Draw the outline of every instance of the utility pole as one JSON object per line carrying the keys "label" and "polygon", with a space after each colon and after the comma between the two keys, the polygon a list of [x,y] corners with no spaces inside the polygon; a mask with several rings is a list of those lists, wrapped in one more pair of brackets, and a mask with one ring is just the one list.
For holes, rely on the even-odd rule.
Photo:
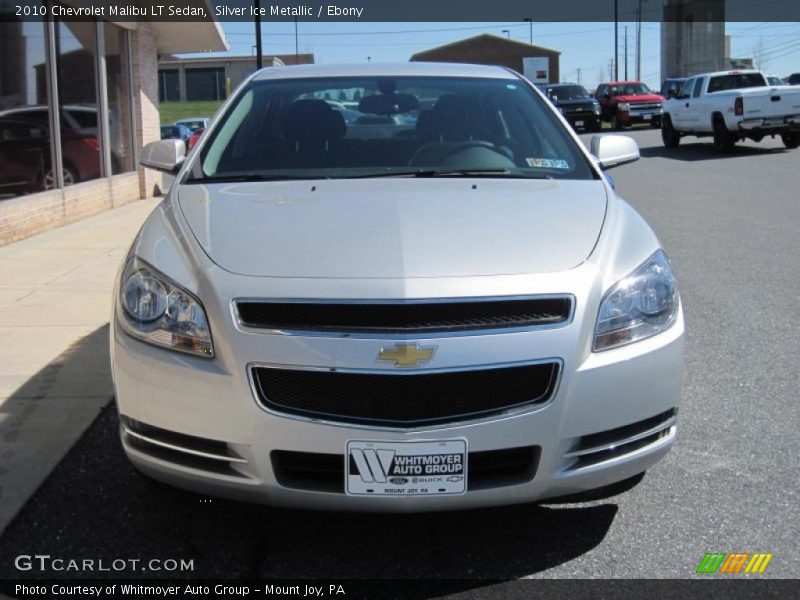
{"label": "utility pole", "polygon": [[619,50],[618,27],[618,0],[614,0],[614,43],[615,47],[614,56],[614,80],[617,81],[619,80],[618,56]]}
{"label": "utility pole", "polygon": [[299,49],[298,26],[298,18],[299,17],[295,16],[294,21],[295,44],[295,63],[297,64],[298,57],[299,53]]}
{"label": "utility pole", "polygon": [[525,18],[524,21],[529,23],[529,44],[533,46],[533,19],[531,18]]}
{"label": "utility pole", "polygon": [[641,51],[642,39],[642,21],[643,15],[642,13],[644,0],[638,0],[637,25],[636,48],[636,77],[637,81],[641,81],[641,57],[642,55]]}
{"label": "utility pole", "polygon": [[255,14],[255,24],[256,46],[256,65],[257,69],[261,69],[263,66],[263,54],[261,34],[260,0],[254,0]]}
{"label": "utility pole", "polygon": [[581,73],[582,69],[581,68],[577,68],[577,82],[580,86],[581,82]]}
{"label": "utility pole", "polygon": [[609,81],[610,80],[617,80],[614,76],[615,70],[615,62],[613,58],[609,59],[608,70]]}
{"label": "utility pole", "polygon": [[627,24],[624,28],[624,77],[627,82],[628,79],[628,28]]}

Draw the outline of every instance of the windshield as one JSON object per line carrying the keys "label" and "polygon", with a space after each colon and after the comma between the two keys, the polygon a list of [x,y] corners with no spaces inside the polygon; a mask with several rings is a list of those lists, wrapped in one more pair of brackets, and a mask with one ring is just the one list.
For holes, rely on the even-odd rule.
{"label": "windshield", "polygon": [[586,99],[590,96],[582,86],[574,85],[572,86],[560,86],[548,88],[547,93],[549,98],[555,101],[564,100]]}
{"label": "windshield", "polygon": [[586,159],[545,102],[522,81],[514,79],[436,77],[361,77],[353,78],[286,79],[250,82],[226,111],[190,171],[188,181],[329,178],[412,176],[474,176],[589,179],[595,176]]}
{"label": "windshield", "polygon": [[642,83],[633,83],[631,84],[623,84],[610,86],[612,96],[628,95],[647,94],[652,93],[649,87]]}

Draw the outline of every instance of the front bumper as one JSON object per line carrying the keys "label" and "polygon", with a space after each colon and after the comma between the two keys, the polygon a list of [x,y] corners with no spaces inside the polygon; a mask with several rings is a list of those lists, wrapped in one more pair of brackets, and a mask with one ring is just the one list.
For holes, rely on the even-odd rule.
{"label": "front bumper", "polygon": [[573,112],[565,111],[564,116],[573,128],[599,128],[601,125],[601,118],[600,114],[585,111],[581,112]]}
{"label": "front bumper", "polygon": [[[116,324],[112,331],[112,358],[123,446],[132,463],[146,475],[196,492],[276,505],[320,509],[407,512],[458,509],[528,502],[586,491],[621,481],[646,470],[666,453],[676,437],[674,413],[679,402],[683,357],[684,324],[681,314],[670,329],[649,339],[606,352],[581,355],[575,349],[589,322],[579,317],[563,329],[436,339],[443,357],[458,347],[460,360],[475,364],[488,355],[500,362],[556,355],[563,357],[563,370],[558,387],[548,403],[472,421],[409,429],[391,429],[326,422],[271,413],[258,405],[245,368],[255,353],[228,369],[228,361],[195,358],[152,347],[124,335]],[[334,486],[294,483],[276,472],[275,452],[327,455],[329,465],[343,464],[347,440],[431,440],[466,438],[470,454],[513,448],[536,448],[536,463],[528,478],[497,479],[488,485],[471,486],[461,495],[400,497],[350,497]],[[382,340],[350,340],[238,333],[270,362],[270,353],[256,348],[275,347],[275,353],[291,361],[329,356],[338,345],[378,347]],[[233,352],[217,339],[221,357]]]}
{"label": "front bumper", "polygon": [[620,122],[628,124],[641,123],[660,123],[663,113],[663,108],[641,109],[632,107],[630,111],[618,111],[618,118]]}

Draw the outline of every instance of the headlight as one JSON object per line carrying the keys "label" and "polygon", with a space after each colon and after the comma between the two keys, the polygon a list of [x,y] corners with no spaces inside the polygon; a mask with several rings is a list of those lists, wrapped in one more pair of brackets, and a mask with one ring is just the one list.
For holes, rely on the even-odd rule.
{"label": "headlight", "polygon": [[614,285],[605,295],[600,306],[594,338],[593,351],[605,350],[641,340],[661,332],[671,326],[677,315],[679,304],[679,297],[673,273],[668,258],[661,249],[644,262],[637,270]]}
{"label": "headlight", "polygon": [[629,112],[630,108],[630,104],[626,102],[620,102],[617,107],[619,111],[628,112]]}
{"label": "headlight", "polygon": [[134,257],[123,270],[117,311],[118,319],[124,331],[133,337],[161,347],[205,357],[214,357],[213,346],[205,312],[199,300],[165,276],[139,259]]}

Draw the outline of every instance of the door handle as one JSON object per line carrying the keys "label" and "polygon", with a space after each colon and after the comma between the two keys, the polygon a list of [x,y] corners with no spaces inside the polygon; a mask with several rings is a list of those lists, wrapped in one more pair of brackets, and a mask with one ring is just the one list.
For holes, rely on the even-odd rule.
{"label": "door handle", "polygon": [[689,107],[690,105],[691,104],[687,102],[686,104],[685,102],[685,107]]}

